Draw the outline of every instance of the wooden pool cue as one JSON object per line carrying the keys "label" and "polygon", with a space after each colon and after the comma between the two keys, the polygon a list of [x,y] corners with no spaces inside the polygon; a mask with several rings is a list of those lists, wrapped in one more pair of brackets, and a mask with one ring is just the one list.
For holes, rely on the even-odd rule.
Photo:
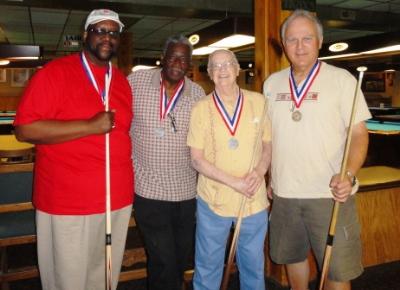
{"label": "wooden pool cue", "polygon": [[[359,91],[361,90],[361,85],[364,73],[368,69],[365,67],[360,67],[356,69],[359,71],[359,75],[357,83],[354,97],[353,101],[352,108],[345,147],[344,154],[342,161],[340,173],[340,179],[343,180],[346,174],[348,157],[351,141],[352,129],[354,122],[357,102],[358,102]],[[329,267],[330,260],[332,252],[333,243],[336,230],[337,219],[340,203],[335,200],[332,215],[325,251],[321,276],[319,287],[319,290],[323,290],[324,285],[327,275]]]}
{"label": "wooden pool cue", "polygon": [[[225,269],[222,283],[221,290],[226,290],[229,282],[230,270],[233,264],[234,257],[236,252],[237,244],[244,212],[245,205],[248,197],[243,195],[241,201],[238,217],[235,228],[232,240],[229,254]],[[256,141],[249,168],[248,173],[250,173],[253,169],[255,161],[256,152],[259,151],[259,145],[261,144],[262,149],[262,139],[260,143],[257,141],[261,138],[261,134],[263,131],[264,125],[267,109],[267,101],[265,101],[263,111],[260,122],[260,126],[257,133]]]}
{"label": "wooden pool cue", "polygon": [[[105,262],[106,270],[106,290],[112,290],[112,258],[111,223],[111,206],[110,193],[111,195],[110,188],[110,144],[109,133],[106,133],[105,138],[106,175],[106,227],[105,236],[106,258]],[[109,110],[109,88],[111,80],[107,81],[106,79],[105,84],[106,82],[105,97],[105,111],[108,112]],[[109,74],[106,74],[106,78],[112,78]],[[110,74],[112,69],[110,64]]]}

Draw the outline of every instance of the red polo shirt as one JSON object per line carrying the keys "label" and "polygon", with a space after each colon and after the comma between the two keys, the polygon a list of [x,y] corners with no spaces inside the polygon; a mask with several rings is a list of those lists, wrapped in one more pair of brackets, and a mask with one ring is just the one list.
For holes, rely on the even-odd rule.
{"label": "red polo shirt", "polygon": [[[105,212],[105,135],[92,135],[63,143],[47,145],[36,145],[35,173],[33,202],[36,208],[40,210],[51,214],[82,215]],[[101,98],[87,76],[82,65],[79,54],[74,54],[51,62],[35,74],[24,93],[18,108],[14,125],[28,124],[40,120],[69,120],[88,119],[100,112],[105,110]],[[131,143],[129,133],[132,116],[132,99],[131,90],[125,76],[113,67],[113,75],[110,87],[109,98],[110,109],[115,109],[115,127],[110,134],[111,192],[111,206],[113,210],[119,209],[132,203],[133,199],[133,171],[131,157]],[[104,88],[105,67],[99,67],[89,64],[100,88]]]}

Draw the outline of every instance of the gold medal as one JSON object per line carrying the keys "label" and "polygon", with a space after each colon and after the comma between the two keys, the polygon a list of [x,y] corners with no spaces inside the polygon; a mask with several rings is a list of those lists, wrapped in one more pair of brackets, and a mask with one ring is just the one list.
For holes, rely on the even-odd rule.
{"label": "gold medal", "polygon": [[293,112],[292,113],[292,120],[296,122],[300,121],[302,117],[302,113],[300,111],[296,110]]}

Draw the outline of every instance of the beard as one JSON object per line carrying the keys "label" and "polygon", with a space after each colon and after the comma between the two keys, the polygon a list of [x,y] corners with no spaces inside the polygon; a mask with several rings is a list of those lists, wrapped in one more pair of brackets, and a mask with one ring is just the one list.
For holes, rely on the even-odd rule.
{"label": "beard", "polygon": [[102,42],[101,42],[94,44],[90,44],[88,41],[85,46],[87,51],[98,60],[101,62],[106,62],[110,61],[112,57],[116,55],[116,50],[117,50],[116,46],[112,43],[109,42],[108,45],[111,48],[106,49],[103,49],[103,45],[106,45]]}

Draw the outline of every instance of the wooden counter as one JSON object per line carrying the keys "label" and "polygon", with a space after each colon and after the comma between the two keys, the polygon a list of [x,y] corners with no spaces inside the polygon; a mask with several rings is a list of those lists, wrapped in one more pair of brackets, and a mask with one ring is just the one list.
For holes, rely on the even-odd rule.
{"label": "wooden counter", "polygon": [[[361,236],[363,251],[363,255],[362,259],[364,267],[400,260],[400,169],[383,166],[363,167],[357,176],[360,183],[360,189],[356,196],[357,205],[360,223],[362,229]],[[284,266],[273,263],[270,259],[268,253],[268,235],[267,237],[265,251],[266,260],[265,275],[279,284],[283,286],[287,286],[288,282]],[[316,263],[311,253],[308,258],[311,266],[310,277],[310,281],[317,279],[317,272]]]}

